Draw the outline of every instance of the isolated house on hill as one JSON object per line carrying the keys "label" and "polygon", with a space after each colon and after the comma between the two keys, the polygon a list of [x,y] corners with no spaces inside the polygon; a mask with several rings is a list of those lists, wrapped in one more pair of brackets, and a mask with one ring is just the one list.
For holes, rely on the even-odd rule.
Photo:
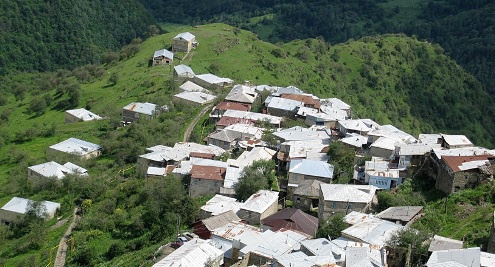
{"label": "isolated house on hill", "polygon": [[177,34],[173,39],[172,50],[172,51],[177,52],[189,52],[191,49],[196,47],[198,43],[197,44],[196,38],[194,35],[189,32],[185,32]]}
{"label": "isolated house on hill", "polygon": [[65,113],[65,123],[84,122],[86,121],[99,120],[103,118],[83,108],[79,108],[79,109],[66,110]]}
{"label": "isolated house on hill", "polygon": [[163,49],[155,51],[152,60],[152,64],[153,66],[166,65],[171,64],[173,61],[174,54],[171,52],[165,49]]}
{"label": "isolated house on hill", "polygon": [[32,181],[37,180],[40,178],[50,178],[52,177],[58,179],[63,179],[66,175],[71,174],[83,176],[87,176],[87,170],[72,163],[68,162],[66,164],[62,165],[56,162],[52,161],[28,167],[28,178]]}
{"label": "isolated house on hill", "polygon": [[76,156],[82,159],[87,159],[96,157],[101,154],[101,146],[82,140],[75,138],[71,138],[54,145],[50,146],[48,152],[49,156],[65,154],[65,155],[69,154],[70,155]]}
{"label": "isolated house on hill", "polygon": [[144,103],[136,102],[132,102],[123,108],[122,116],[124,122],[136,122],[140,120],[150,120],[158,116],[161,112],[160,108],[155,104],[146,102]]}
{"label": "isolated house on hill", "polygon": [[232,85],[234,81],[228,78],[225,78],[219,77],[213,74],[205,74],[195,75],[192,79],[193,82],[203,87],[210,89],[210,88],[214,88],[218,89],[232,86]]}
{"label": "isolated house on hill", "polygon": [[[33,204],[32,200],[16,197],[14,197],[0,209],[0,222],[8,225],[13,223],[17,223],[21,222],[28,211],[32,208]],[[43,212],[36,215],[39,217],[44,218],[48,220],[54,217],[58,209],[60,209],[60,203],[58,203],[47,201],[42,201],[41,203],[42,209],[39,210],[39,212]]]}

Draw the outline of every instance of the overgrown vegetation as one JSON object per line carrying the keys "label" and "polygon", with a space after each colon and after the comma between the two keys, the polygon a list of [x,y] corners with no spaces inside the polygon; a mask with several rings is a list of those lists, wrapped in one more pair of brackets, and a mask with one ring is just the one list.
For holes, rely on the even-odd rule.
{"label": "overgrown vegetation", "polygon": [[234,187],[236,194],[236,198],[240,201],[244,201],[248,199],[251,195],[262,189],[269,189],[276,185],[277,180],[275,173],[275,163],[271,160],[258,160],[253,162],[250,166],[244,168],[239,179],[238,183],[235,184]]}

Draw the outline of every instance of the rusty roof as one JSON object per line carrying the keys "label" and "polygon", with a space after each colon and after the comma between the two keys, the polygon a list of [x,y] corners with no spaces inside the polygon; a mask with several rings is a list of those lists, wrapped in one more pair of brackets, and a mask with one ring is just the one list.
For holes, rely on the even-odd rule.
{"label": "rusty roof", "polygon": [[208,159],[212,159],[216,156],[214,154],[210,153],[193,152],[192,152],[188,155],[191,157],[200,158]]}
{"label": "rusty roof", "polygon": [[226,170],[226,168],[219,167],[213,166],[207,166],[193,165],[190,172],[191,176],[191,178],[198,179],[214,180],[223,181],[225,176]]}
{"label": "rusty roof", "polygon": [[[453,170],[451,171],[458,172],[463,170],[479,168],[479,166],[480,166],[484,165],[483,161],[487,161],[489,158],[493,158],[493,156],[481,155],[479,156],[442,156],[442,161],[443,161]],[[472,163],[477,162],[475,161],[480,161],[479,165],[474,164],[478,166],[471,166],[471,168],[466,168],[462,166],[464,165],[468,165],[465,163],[474,162]]]}
{"label": "rusty roof", "polygon": [[316,99],[314,99],[311,95],[293,94],[282,94],[281,97],[282,98],[294,100],[303,102],[307,105],[311,105],[315,107],[313,108],[319,109],[320,107],[320,101]]}
{"label": "rusty roof", "polygon": [[215,124],[218,126],[227,126],[235,124],[247,124],[254,125],[254,120],[248,119],[238,118],[232,117],[224,116]]}
{"label": "rusty roof", "polygon": [[234,102],[227,102],[225,101],[220,103],[214,108],[217,110],[233,110],[248,111],[250,110],[250,106],[249,104]]}
{"label": "rusty roof", "polygon": [[314,237],[317,231],[318,227],[318,218],[315,217],[303,212],[299,209],[291,208],[286,208],[261,220],[262,224],[265,225],[270,226],[272,231],[276,231],[280,229],[289,229],[304,233]]}

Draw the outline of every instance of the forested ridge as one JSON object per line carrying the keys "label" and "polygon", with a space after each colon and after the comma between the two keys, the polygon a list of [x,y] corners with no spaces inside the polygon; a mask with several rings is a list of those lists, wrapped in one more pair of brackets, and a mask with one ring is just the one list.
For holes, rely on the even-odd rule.
{"label": "forested ridge", "polygon": [[439,43],[456,61],[480,80],[493,95],[495,88],[495,12],[495,2],[488,0],[462,1],[454,0],[414,0],[410,1],[390,0],[351,0],[309,1],[291,0],[257,1],[242,0],[230,1],[221,0],[213,1],[181,1],[159,0],[141,0],[157,20],[165,22],[196,24],[207,22],[222,22],[253,31],[263,39],[272,42],[311,38],[321,36],[332,44],[344,42],[351,38],[358,39],[364,36],[388,33],[404,33],[408,35],[416,35],[420,38]]}
{"label": "forested ridge", "polygon": [[148,26],[154,21],[141,4],[134,0],[76,1],[65,0],[57,1],[11,0],[13,1],[0,1],[0,64],[0,75],[17,71],[50,71],[61,68],[71,69],[86,64],[99,63],[101,55],[109,51],[117,50],[122,46],[128,43],[134,38],[144,36]]}

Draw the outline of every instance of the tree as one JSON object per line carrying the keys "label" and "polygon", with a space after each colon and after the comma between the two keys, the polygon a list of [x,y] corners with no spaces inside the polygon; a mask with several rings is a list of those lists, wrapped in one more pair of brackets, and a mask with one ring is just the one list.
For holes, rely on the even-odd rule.
{"label": "tree", "polygon": [[44,98],[38,97],[33,97],[30,102],[29,110],[30,112],[36,114],[34,115],[39,115],[43,114],[47,106],[47,104]]}
{"label": "tree", "polygon": [[393,234],[387,242],[386,245],[392,248],[399,248],[408,249],[410,245],[411,253],[411,257],[410,261],[412,266],[421,266],[424,261],[428,259],[428,250],[429,244],[428,240],[430,240],[432,234],[426,231],[416,229],[412,228],[403,228]]}
{"label": "tree", "polygon": [[276,181],[275,172],[275,164],[270,160],[259,160],[252,163],[252,165],[245,167],[238,182],[234,186],[236,194],[236,198],[239,200],[244,201],[259,190],[264,189],[268,189],[272,186],[274,181]]}
{"label": "tree", "polygon": [[318,238],[327,238],[334,239],[340,237],[343,230],[349,227],[349,223],[348,225],[344,220],[345,213],[336,213],[327,220],[322,225],[318,230],[317,235]]}
{"label": "tree", "polygon": [[117,72],[113,72],[115,73],[112,73],[108,80],[109,83],[113,86],[117,84],[119,80],[119,78],[120,78],[118,73]]}
{"label": "tree", "polygon": [[341,142],[332,142],[329,147],[328,156],[329,154],[329,163],[334,166],[334,178],[336,178],[336,183],[348,183],[352,177],[353,169],[355,161],[355,150],[347,146]]}

